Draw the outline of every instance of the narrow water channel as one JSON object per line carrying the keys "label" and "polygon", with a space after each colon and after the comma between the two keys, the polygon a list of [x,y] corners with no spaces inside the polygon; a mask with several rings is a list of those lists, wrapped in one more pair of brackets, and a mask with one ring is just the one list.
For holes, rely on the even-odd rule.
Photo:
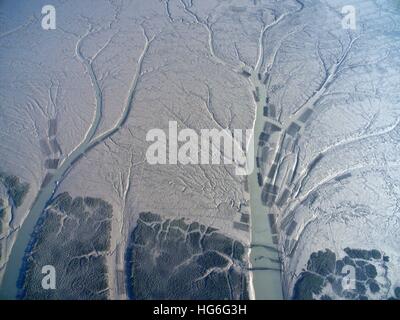
{"label": "narrow water channel", "polygon": [[[251,219],[251,247],[250,258],[252,273],[252,283],[256,299],[278,300],[283,299],[281,276],[279,257],[276,244],[273,243],[272,232],[268,219],[268,208],[262,203],[261,196],[262,188],[258,183],[258,170],[256,167],[248,177],[248,184],[250,195]],[[259,137],[263,129],[265,121],[263,114],[263,109],[266,99],[266,91],[256,72],[249,78],[254,85],[254,89],[259,86],[259,102],[257,102],[256,117],[254,127],[254,137],[255,151],[257,151]],[[254,156],[257,157],[257,152],[254,152]]]}
{"label": "narrow water channel", "polygon": [[[79,148],[75,149],[71,154],[54,173],[54,175],[48,184],[40,189],[31,209],[18,232],[7,263],[4,275],[0,288],[0,299],[15,299],[18,291],[17,286],[18,277],[19,277],[25,252],[30,250],[30,243],[32,234],[40,216],[45,209],[48,203],[51,199],[57,189],[58,183],[64,176],[75,162],[92,146],[88,143],[81,144]],[[100,119],[95,118],[99,122]]]}

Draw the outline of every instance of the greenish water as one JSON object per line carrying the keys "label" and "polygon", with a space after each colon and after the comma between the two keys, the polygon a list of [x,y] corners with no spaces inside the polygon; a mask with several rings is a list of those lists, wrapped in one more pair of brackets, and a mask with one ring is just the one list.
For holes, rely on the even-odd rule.
{"label": "greenish water", "polygon": [[[252,271],[253,275],[253,286],[256,299],[269,300],[278,300],[283,299],[280,266],[277,262],[279,259],[278,251],[272,239],[272,233],[268,219],[268,208],[264,206],[261,200],[261,188],[258,184],[257,173],[258,171],[256,167],[248,177],[248,183],[250,195],[251,217],[251,246],[250,261],[253,269],[258,269]],[[254,129],[254,138],[255,150],[257,150],[258,138],[263,129],[265,118],[263,115],[263,106],[265,105],[266,91],[258,79],[256,75],[252,74],[251,80],[255,85],[260,87],[260,101],[257,105],[256,113],[256,117]],[[255,158],[258,152],[255,152]]]}

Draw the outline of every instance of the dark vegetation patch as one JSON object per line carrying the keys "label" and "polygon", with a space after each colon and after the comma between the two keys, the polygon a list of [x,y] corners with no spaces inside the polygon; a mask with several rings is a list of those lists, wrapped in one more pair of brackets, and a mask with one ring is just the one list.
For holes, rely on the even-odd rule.
{"label": "dark vegetation patch", "polygon": [[206,252],[197,259],[197,263],[202,267],[206,269],[209,269],[214,267],[218,268],[222,268],[226,267],[229,262],[228,260],[216,252],[214,251],[209,251],[207,252]]}
{"label": "dark vegetation patch", "polygon": [[400,299],[400,287],[396,287],[394,291],[395,295],[396,298],[399,299]]}
{"label": "dark vegetation patch", "polygon": [[370,290],[372,293],[376,293],[380,291],[380,287],[378,283],[374,280],[370,279],[368,282]]}
{"label": "dark vegetation patch", "polygon": [[314,294],[320,294],[323,287],[324,282],[324,278],[318,275],[308,272],[302,272],[299,278],[296,283],[294,290],[294,300],[312,300]]}
{"label": "dark vegetation patch", "polygon": [[355,249],[345,248],[344,250],[350,258],[355,259],[362,259],[366,260],[375,259],[381,259],[381,253],[377,250],[369,250]]}
{"label": "dark vegetation patch", "polygon": [[[23,266],[19,281],[19,298],[26,299],[106,299],[108,295],[107,273],[105,261],[105,255],[110,245],[110,239],[112,208],[108,203],[101,199],[93,198],[84,198],[79,197],[72,199],[67,192],[56,197],[48,208],[42,215],[36,227],[23,262]],[[41,272],[44,265],[53,265],[56,272],[56,290],[44,290],[40,284],[44,276]]]}
{"label": "dark vegetation patch", "polygon": [[[292,299],[304,300],[319,299],[325,300],[328,298],[341,298],[355,300],[364,300],[371,296],[380,292],[381,286],[375,279],[378,274],[375,264],[381,265],[387,269],[386,262],[390,260],[377,249],[369,250],[345,248],[344,250],[346,254],[342,259],[336,260],[336,255],[328,249],[312,253],[307,264],[307,269],[302,272],[295,284]],[[354,283],[355,288],[344,287],[343,280],[349,279],[346,271],[354,267],[355,275]],[[335,295],[334,297],[321,293],[329,285]],[[400,296],[400,288],[398,293]]]}
{"label": "dark vegetation patch", "polygon": [[19,178],[13,175],[7,175],[3,173],[0,172],[0,183],[2,183],[6,189],[8,194],[11,198],[15,206],[15,207],[19,207],[22,204],[25,197],[29,190],[29,184],[27,183],[21,182]]}
{"label": "dark vegetation patch", "polygon": [[333,252],[328,249],[325,252],[321,251],[316,252],[312,253],[310,258],[308,262],[307,269],[314,272],[319,274],[325,276],[332,273],[333,272],[335,268],[336,256]]}
{"label": "dark vegetation patch", "polygon": [[242,244],[227,237],[220,233],[215,228],[207,227],[196,222],[188,224],[182,219],[162,220],[160,216],[152,213],[141,213],[137,225],[131,234],[126,254],[127,278],[127,289],[129,298],[134,299],[248,299],[247,284],[247,278],[244,266],[244,259],[245,249]]}

